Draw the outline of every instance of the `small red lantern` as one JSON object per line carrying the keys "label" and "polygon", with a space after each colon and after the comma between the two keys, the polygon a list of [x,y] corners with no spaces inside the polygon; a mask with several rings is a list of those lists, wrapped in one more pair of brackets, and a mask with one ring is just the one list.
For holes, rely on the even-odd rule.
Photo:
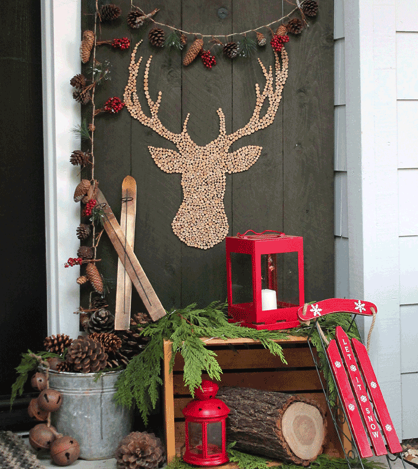
{"label": "small red lantern", "polygon": [[195,393],[196,398],[192,401],[182,410],[185,417],[185,428],[186,448],[183,459],[186,463],[202,466],[207,466],[220,465],[229,461],[226,451],[226,418],[230,411],[226,404],[215,397],[219,388],[217,384],[207,380],[202,380],[201,389],[197,389]]}
{"label": "small red lantern", "polygon": [[[258,234],[249,229],[245,234],[226,238],[226,253],[228,308],[230,322],[240,322],[242,326],[258,329],[274,330],[292,328],[299,325],[297,314],[298,308],[304,304],[304,279],[303,238],[267,230]],[[253,234],[248,234],[250,230]]]}

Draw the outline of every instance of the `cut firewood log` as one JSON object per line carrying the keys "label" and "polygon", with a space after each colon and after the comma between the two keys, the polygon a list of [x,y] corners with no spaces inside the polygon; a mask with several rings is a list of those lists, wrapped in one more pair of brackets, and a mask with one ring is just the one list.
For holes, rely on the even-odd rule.
{"label": "cut firewood log", "polygon": [[277,460],[307,466],[322,453],[326,437],[326,420],[324,414],[316,402],[295,395],[237,387],[221,387],[218,392],[217,397],[226,403],[231,411],[227,420],[227,438],[229,442],[236,441],[235,449],[241,451],[260,455]]}

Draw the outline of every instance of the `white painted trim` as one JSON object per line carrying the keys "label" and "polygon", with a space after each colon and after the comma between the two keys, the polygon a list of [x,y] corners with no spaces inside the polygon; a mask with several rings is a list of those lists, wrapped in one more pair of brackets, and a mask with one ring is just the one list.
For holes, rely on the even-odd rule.
{"label": "white painted trim", "polygon": [[42,39],[43,99],[45,190],[46,235],[47,289],[48,323],[48,334],[66,333],[73,337],[78,337],[78,316],[72,313],[79,307],[79,287],[75,281],[79,273],[78,267],[65,269],[64,264],[69,257],[75,257],[79,244],[75,234],[79,221],[79,207],[72,200],[73,192],[79,178],[77,169],[68,162],[72,151],[79,148],[79,139],[70,131],[81,122],[79,106],[73,100],[69,80],[80,70],[79,47],[79,39],[81,35],[81,0],[41,0]]}

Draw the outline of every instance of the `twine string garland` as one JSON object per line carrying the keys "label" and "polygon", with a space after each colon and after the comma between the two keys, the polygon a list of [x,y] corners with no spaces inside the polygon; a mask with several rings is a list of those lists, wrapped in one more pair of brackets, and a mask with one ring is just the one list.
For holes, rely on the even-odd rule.
{"label": "twine string garland", "polygon": [[[158,113],[162,98],[162,92],[158,91],[158,96],[155,102],[151,99],[149,92],[149,74],[152,55],[147,61],[144,74],[144,92],[151,115],[149,118],[143,111],[137,93],[137,79],[142,57],[136,62],[136,53],[141,41],[133,49],[129,70],[129,76],[124,95],[124,101],[130,114],[142,124],[151,128],[158,134],[176,145],[178,151],[162,148],[148,147],[152,157],[159,168],[165,172],[182,174],[183,201],[172,223],[173,232],[188,246],[204,249],[210,248],[222,241],[228,235],[229,227],[223,202],[226,184],[226,173],[230,174],[248,170],[258,159],[261,153],[262,147],[249,145],[232,152],[228,150],[234,142],[272,124],[281,101],[282,91],[288,75],[289,58],[284,46],[281,51],[281,65],[278,54],[274,51],[275,61],[273,70],[272,65],[267,69],[258,58],[266,83],[261,92],[259,84],[255,84],[256,102],[253,114],[245,126],[230,134],[226,134],[225,115],[220,107],[217,111],[219,118],[219,136],[205,146],[200,146],[193,142],[188,133],[187,126],[190,114],[186,116],[181,133],[177,134],[166,129],[158,118]],[[261,109],[267,100],[269,105],[266,113],[261,117]]]}
{"label": "twine string garland", "polygon": [[[177,32],[188,35],[198,36],[202,38],[212,38],[221,37],[226,39],[230,37],[237,36],[244,36],[249,33],[253,32],[258,31],[264,28],[269,29],[273,24],[279,23],[288,18],[295,12],[299,10],[302,14],[302,7],[306,0],[296,0],[296,7],[292,11],[285,15],[267,24],[256,27],[246,31],[229,33],[230,34],[203,34],[199,32],[193,32],[187,31],[165,23],[159,22],[151,17],[146,18],[156,25],[169,28],[170,29]],[[145,16],[147,16],[145,12],[138,6],[133,3],[133,0],[131,0],[131,9],[136,9],[141,12]],[[288,4],[295,5],[295,4],[287,0],[286,0]],[[306,25],[307,25],[303,14],[301,15]]]}

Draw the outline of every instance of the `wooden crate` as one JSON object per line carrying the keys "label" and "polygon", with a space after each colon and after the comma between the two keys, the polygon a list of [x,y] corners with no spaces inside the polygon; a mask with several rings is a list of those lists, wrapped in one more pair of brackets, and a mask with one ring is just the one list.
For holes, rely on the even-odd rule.
{"label": "wooden crate", "polygon": [[[318,402],[326,414],[327,419],[328,441],[325,449],[325,453],[337,456],[342,456],[342,450],[328,410],[325,399],[306,339],[297,337],[291,337],[284,341],[278,341],[283,348],[288,365],[283,364],[279,357],[274,356],[257,342],[250,339],[231,339],[226,341],[219,339],[203,339],[209,347],[217,353],[217,358],[223,372],[220,386],[233,386],[250,387],[264,390],[298,394]],[[171,355],[171,342],[164,341],[164,405],[167,458],[168,463],[172,461],[176,454],[181,455],[185,439],[184,419],[182,410],[191,399],[188,389],[183,385],[183,369],[184,363],[180,353],[176,357],[173,372],[170,373],[169,366]]]}

